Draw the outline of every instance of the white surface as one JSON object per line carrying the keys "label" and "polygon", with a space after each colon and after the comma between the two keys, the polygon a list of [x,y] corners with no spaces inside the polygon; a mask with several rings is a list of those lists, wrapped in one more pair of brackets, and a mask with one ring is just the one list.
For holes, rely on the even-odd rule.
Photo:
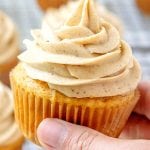
{"label": "white surface", "polygon": [[32,143],[28,141],[27,140],[23,146],[22,150],[44,150],[40,147],[39,147]]}

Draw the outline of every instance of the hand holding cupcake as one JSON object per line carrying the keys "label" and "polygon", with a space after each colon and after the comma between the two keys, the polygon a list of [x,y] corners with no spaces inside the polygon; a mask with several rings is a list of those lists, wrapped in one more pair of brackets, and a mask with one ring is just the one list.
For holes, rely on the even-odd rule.
{"label": "hand holding cupcake", "polygon": [[139,95],[137,88],[138,82],[140,81],[141,73],[140,65],[133,56],[130,46],[124,41],[120,39],[120,35],[116,28],[104,20],[99,18],[98,14],[95,10],[94,4],[92,0],[81,0],[79,3],[77,8],[73,14],[59,30],[55,31],[45,26],[40,30],[31,31],[35,41],[26,40],[27,50],[19,56],[21,62],[12,72],[10,76],[16,103],[15,107],[17,120],[25,136],[31,140],[37,143],[36,130],[40,122],[45,118],[53,117],[62,119],[74,123],[90,127],[112,137],[118,137],[124,126],[131,112],[138,101]]}

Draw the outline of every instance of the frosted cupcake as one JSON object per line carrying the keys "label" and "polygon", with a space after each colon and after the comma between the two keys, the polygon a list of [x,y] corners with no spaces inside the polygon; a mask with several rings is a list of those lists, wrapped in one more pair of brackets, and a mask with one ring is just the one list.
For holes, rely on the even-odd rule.
{"label": "frosted cupcake", "polygon": [[22,142],[23,144],[24,139],[16,123],[15,124],[13,109],[13,103],[12,94],[10,90],[10,89],[5,86],[0,82],[0,150],[20,150],[21,148]]}
{"label": "frosted cupcake", "polygon": [[0,11],[0,80],[4,82],[4,83],[8,85],[9,83],[9,72],[17,63],[17,56],[19,52],[19,46],[18,35],[15,26],[11,20],[7,15]]}
{"label": "frosted cupcake", "polygon": [[[43,20],[43,22],[49,25],[49,27],[50,27],[56,30],[57,29],[58,29],[65,23],[66,19],[66,18],[70,17],[72,11],[75,10],[78,4],[78,1],[69,1],[66,5],[62,5],[59,9],[49,8],[49,9],[46,14]],[[104,19],[116,27],[119,31],[122,36],[123,33],[123,25],[120,19],[114,14],[110,12],[102,5],[98,3],[96,3],[96,8],[100,17],[104,18]]]}
{"label": "frosted cupcake", "polygon": [[118,30],[110,24],[99,17],[92,0],[81,0],[76,10],[60,29],[56,31],[50,30],[50,28],[44,28],[40,30],[31,31],[34,38],[34,41],[24,40],[27,46],[27,50],[19,56],[21,63],[10,73],[11,83],[16,103],[15,108],[17,120],[25,136],[34,142],[38,143],[36,132],[39,123],[45,118],[53,117],[62,119],[74,123],[90,127],[109,136],[118,137],[138,100],[139,96],[137,86],[141,76],[141,71],[140,66],[136,59],[133,57],[131,48],[125,41],[121,40]]}

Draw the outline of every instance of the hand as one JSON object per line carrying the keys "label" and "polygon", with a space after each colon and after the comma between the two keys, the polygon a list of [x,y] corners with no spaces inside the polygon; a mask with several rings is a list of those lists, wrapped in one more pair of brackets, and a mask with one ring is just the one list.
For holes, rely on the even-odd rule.
{"label": "hand", "polygon": [[141,139],[150,139],[150,81],[144,81],[146,82],[142,82],[139,86],[139,88],[141,96],[139,101],[136,107],[135,108],[134,113],[130,117],[126,126],[123,132],[120,137],[123,138]]}
{"label": "hand", "polygon": [[[37,132],[38,138],[42,146],[47,150],[76,150],[80,149],[85,150],[148,150],[150,147],[150,141],[148,140],[144,140],[145,139],[150,139],[150,119],[150,106],[150,82],[147,81],[147,82],[140,83],[139,88],[141,92],[141,97],[137,106],[135,110],[137,114],[131,115],[131,116],[124,131],[121,136],[121,138],[129,137],[130,138],[143,138],[143,140],[137,140],[117,139],[109,137],[106,136],[94,130],[90,129],[89,128],[76,125],[61,120],[55,119],[47,119],[42,122],[39,126]],[[136,115],[140,113],[140,116]]]}

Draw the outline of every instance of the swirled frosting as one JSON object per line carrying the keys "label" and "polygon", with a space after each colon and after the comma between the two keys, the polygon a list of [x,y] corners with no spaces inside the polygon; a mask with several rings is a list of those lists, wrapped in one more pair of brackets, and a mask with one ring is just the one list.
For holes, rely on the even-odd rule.
{"label": "swirled frosting", "polygon": [[[61,27],[69,16],[70,16],[70,13],[68,12],[71,12],[76,9],[78,2],[79,1],[69,1],[67,4],[63,5],[58,9],[53,8],[49,8],[49,9],[46,14],[43,20],[44,25],[45,23],[49,25],[48,26],[54,29],[57,29]],[[99,16],[113,25],[118,29],[121,35],[122,35],[123,31],[123,25],[121,21],[117,16],[106,9],[102,4],[96,3],[96,8],[98,12],[98,14]]]}
{"label": "swirled frosting", "polygon": [[18,34],[17,34],[15,26],[9,17],[2,12],[0,10],[0,64],[6,63],[12,58],[16,57],[18,54],[19,43],[18,38]]}
{"label": "swirled frosting", "polygon": [[12,94],[10,90],[10,89],[5,86],[0,82],[0,146],[1,146],[5,145],[4,146],[8,144],[11,144],[22,136],[20,132],[19,131],[17,124],[15,123],[13,109],[13,101]]}
{"label": "swirled frosting", "polygon": [[77,8],[70,18],[66,22],[59,30],[53,31],[45,24],[41,30],[35,30],[31,32],[34,38],[34,41],[25,40],[27,47],[27,51],[26,51],[18,57],[24,63],[24,67],[27,73],[31,78],[40,80],[49,83],[50,88],[58,91],[70,97],[75,97],[79,98],[88,97],[98,97],[113,96],[127,93],[135,89],[140,79],[141,73],[140,67],[136,59],[132,55],[132,51],[128,44],[124,41],[120,39],[120,35],[116,28],[107,22],[102,19],[100,19],[95,10],[93,0],[81,0]]}

